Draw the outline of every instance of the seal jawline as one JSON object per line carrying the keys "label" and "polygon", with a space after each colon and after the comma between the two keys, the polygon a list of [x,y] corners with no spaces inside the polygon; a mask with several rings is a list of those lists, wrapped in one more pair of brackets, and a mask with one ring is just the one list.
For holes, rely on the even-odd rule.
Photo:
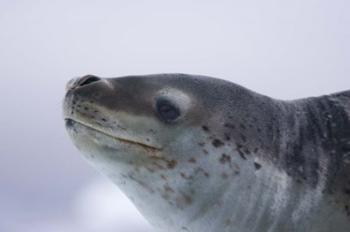
{"label": "seal jawline", "polygon": [[75,125],[73,124],[78,124],[89,129],[106,136],[114,139],[118,141],[119,142],[125,143],[138,146],[141,147],[147,151],[150,152],[154,153],[155,152],[159,152],[163,149],[150,145],[146,144],[136,141],[131,140],[124,138],[118,137],[100,129],[95,127],[91,125],[87,125],[86,123],[70,118],[65,118],[67,128],[68,127],[72,127]]}

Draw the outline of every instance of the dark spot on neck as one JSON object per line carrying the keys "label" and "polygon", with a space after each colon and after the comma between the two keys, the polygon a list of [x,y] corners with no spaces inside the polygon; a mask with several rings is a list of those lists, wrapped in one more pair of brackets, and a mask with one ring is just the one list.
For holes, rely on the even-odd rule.
{"label": "dark spot on neck", "polygon": [[166,184],[165,186],[164,184],[164,190],[167,192],[171,192],[171,193],[175,192],[170,186]]}
{"label": "dark spot on neck", "polygon": [[238,152],[242,159],[246,160],[247,159],[242,151],[238,150]]}
{"label": "dark spot on neck", "polygon": [[224,145],[224,144],[221,140],[217,139],[215,139],[212,141],[212,145],[215,147],[220,147]]}
{"label": "dark spot on neck", "polygon": [[210,176],[210,174],[202,168],[200,167],[198,167],[195,172],[195,174],[199,173],[199,172],[203,173],[205,177],[209,178]]}
{"label": "dark spot on neck", "polygon": [[190,196],[186,194],[182,193],[183,199],[184,199],[186,204],[188,205],[192,204],[193,201],[191,196]]}
{"label": "dark spot on neck", "polygon": [[222,154],[222,155],[219,160],[221,164],[222,162],[222,164],[229,163],[230,165],[231,161],[231,157],[225,154]]}
{"label": "dark spot on neck", "polygon": [[168,161],[167,166],[169,169],[174,169],[176,167],[177,163],[177,161],[175,160],[170,160],[172,161]]}
{"label": "dark spot on neck", "polygon": [[198,145],[202,147],[206,144],[203,142],[198,142]]}
{"label": "dark spot on neck", "polygon": [[189,180],[193,178],[194,177],[190,176],[187,175],[183,172],[181,172],[180,175],[183,179]]}
{"label": "dark spot on neck", "polygon": [[187,161],[190,163],[196,163],[196,159],[195,158],[191,158]]}
{"label": "dark spot on neck", "polygon": [[261,169],[262,165],[256,162],[254,162],[255,169],[257,170]]}
{"label": "dark spot on neck", "polygon": [[230,123],[226,123],[225,122],[224,127],[232,129],[235,129],[235,125],[234,125]]}
{"label": "dark spot on neck", "polygon": [[160,177],[164,180],[165,180],[166,182],[167,178],[165,175],[161,174]]}
{"label": "dark spot on neck", "polygon": [[209,126],[203,125],[202,128],[204,131],[209,132],[210,131],[208,127]]}
{"label": "dark spot on neck", "polygon": [[237,145],[237,149],[236,149],[239,154],[240,155],[242,159],[246,160],[248,158],[246,158],[244,153],[245,149],[243,146],[244,145],[239,144],[235,144]]}

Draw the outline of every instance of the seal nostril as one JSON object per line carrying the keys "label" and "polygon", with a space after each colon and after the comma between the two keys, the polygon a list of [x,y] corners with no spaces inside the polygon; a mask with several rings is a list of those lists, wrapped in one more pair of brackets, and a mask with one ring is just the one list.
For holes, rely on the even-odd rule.
{"label": "seal nostril", "polygon": [[79,82],[78,86],[84,86],[92,83],[101,80],[101,79],[95,76],[91,75],[88,75],[82,78],[81,79]]}

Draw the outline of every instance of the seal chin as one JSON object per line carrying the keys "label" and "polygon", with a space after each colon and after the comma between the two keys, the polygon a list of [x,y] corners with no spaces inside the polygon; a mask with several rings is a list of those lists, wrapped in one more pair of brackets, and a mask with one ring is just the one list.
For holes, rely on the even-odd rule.
{"label": "seal chin", "polygon": [[107,137],[117,141],[119,143],[125,144],[138,147],[143,149],[149,152],[156,153],[161,152],[162,148],[155,146],[147,144],[142,143],[135,140],[132,140],[117,136],[105,131],[101,128],[98,128],[91,125],[87,125],[86,123],[70,118],[65,118],[65,122],[66,128],[70,130],[74,130],[77,126],[85,128],[89,130],[94,131],[94,133],[100,134]]}

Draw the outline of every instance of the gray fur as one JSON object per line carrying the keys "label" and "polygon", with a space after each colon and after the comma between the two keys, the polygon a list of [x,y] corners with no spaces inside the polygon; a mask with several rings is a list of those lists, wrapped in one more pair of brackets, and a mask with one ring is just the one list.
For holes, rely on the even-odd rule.
{"label": "gray fur", "polygon": [[[64,103],[64,114],[67,121],[67,128],[76,146],[83,152],[90,163],[113,180],[130,198],[149,222],[159,231],[226,232],[270,232],[291,231],[308,232],[349,231],[350,225],[350,91],[320,97],[289,101],[276,100],[253,92],[233,83],[208,77],[179,74],[161,74],[145,76],[132,76],[99,80],[83,86],[78,85],[86,77],[70,84]],[[192,100],[190,106],[182,118],[172,124],[162,122],[155,113],[154,102],[158,93],[165,89],[175,90]]]}

